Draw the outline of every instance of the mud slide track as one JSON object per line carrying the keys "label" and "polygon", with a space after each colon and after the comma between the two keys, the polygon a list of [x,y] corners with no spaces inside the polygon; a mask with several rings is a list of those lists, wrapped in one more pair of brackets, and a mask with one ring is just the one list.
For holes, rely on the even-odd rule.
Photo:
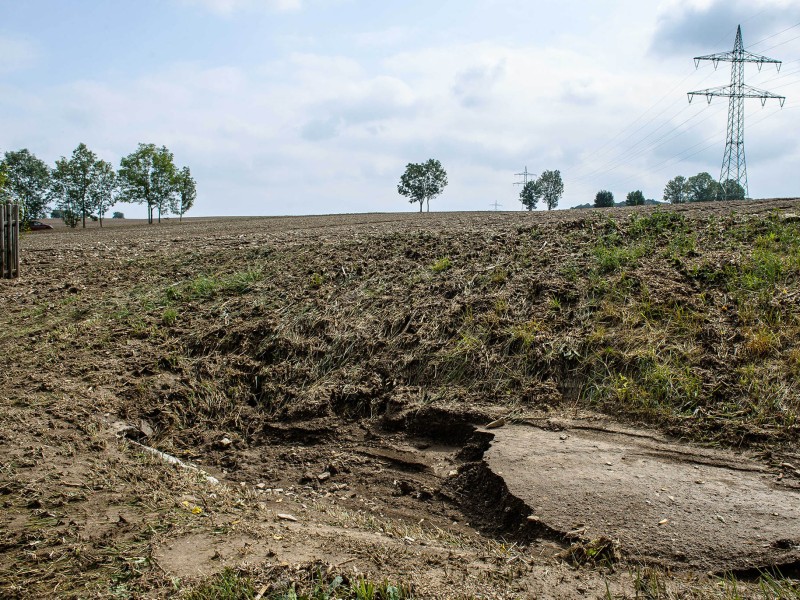
{"label": "mud slide track", "polygon": [[586,428],[574,423],[556,431],[525,425],[511,425],[492,431],[494,438],[484,458],[491,470],[504,480],[511,494],[522,500],[541,521],[556,530],[575,531],[590,539],[605,537],[619,540],[623,553],[633,560],[716,572],[737,571],[780,565],[793,570],[800,556],[800,493],[782,482],[752,458],[731,452],[699,448],[676,443],[634,430]]}

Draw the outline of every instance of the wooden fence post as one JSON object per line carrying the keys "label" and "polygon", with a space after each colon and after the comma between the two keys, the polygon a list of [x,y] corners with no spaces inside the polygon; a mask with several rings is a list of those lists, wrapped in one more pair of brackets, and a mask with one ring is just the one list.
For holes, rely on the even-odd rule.
{"label": "wooden fence post", "polygon": [[19,215],[19,206],[14,204],[4,203],[0,205],[0,277],[7,279],[15,278],[19,276],[19,232],[20,228]]}

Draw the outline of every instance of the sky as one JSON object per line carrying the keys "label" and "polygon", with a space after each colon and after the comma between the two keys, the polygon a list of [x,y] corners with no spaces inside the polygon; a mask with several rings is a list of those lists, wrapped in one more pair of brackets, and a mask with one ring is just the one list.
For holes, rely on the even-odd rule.
{"label": "sky", "polygon": [[[198,198],[190,216],[310,214],[417,211],[396,189],[407,163],[439,159],[448,173],[449,185],[430,205],[436,211],[520,210],[516,173],[559,169],[566,187],[559,209],[591,201],[599,189],[611,190],[619,202],[633,189],[659,200],[669,178],[706,171],[718,178],[725,146],[728,100],[687,102],[686,92],[729,84],[730,64],[693,63],[694,56],[732,50],[737,25],[741,23],[745,49],[785,61],[779,74],[773,66],[746,65],[746,83],[787,97],[784,105],[746,101],[745,136],[751,197],[800,196],[797,174],[800,157],[800,6],[795,0],[557,0],[113,0],[0,0],[0,151],[26,148],[50,164],[83,142],[100,157],[115,164],[142,143],[165,145],[174,153],[177,166],[189,166],[198,184]],[[145,217],[142,205],[118,205],[127,217]]]}

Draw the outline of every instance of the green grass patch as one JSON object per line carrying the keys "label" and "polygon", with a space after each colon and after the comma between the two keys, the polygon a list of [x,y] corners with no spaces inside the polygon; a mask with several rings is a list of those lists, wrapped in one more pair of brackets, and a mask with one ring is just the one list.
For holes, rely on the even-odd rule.
{"label": "green grass patch", "polygon": [[452,267],[452,263],[450,257],[442,257],[435,262],[430,268],[435,273],[441,273],[448,270]]}

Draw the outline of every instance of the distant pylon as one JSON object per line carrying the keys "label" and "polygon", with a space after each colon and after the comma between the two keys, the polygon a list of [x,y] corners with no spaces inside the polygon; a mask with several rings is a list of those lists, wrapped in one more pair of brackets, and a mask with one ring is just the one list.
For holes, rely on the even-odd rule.
{"label": "distant pylon", "polygon": [[499,204],[497,200],[495,200],[490,206],[494,207],[493,208],[496,213],[501,206],[502,208],[502,204]]}
{"label": "distant pylon", "polygon": [[[515,174],[516,177],[523,177],[522,181],[515,182],[514,185],[522,185],[523,187],[527,184],[529,180],[531,180],[536,177],[536,175],[527,171],[527,166],[525,166],[524,171],[520,173]],[[522,206],[521,210],[525,210],[525,206],[521,199],[520,200]]]}
{"label": "distant pylon", "polygon": [[731,62],[731,85],[687,93],[690,104],[695,95],[706,96],[709,105],[713,97],[729,97],[729,109],[726,146],[720,176],[720,180],[726,200],[733,191],[726,183],[731,179],[743,187],[745,197],[749,197],[749,192],[744,143],[744,98],[759,98],[763,107],[768,99],[778,99],[782,108],[786,98],[767,91],[760,90],[744,84],[744,63],[757,63],[759,72],[764,63],[775,63],[779,72],[782,61],[754,54],[744,50],[740,25],[738,27],[733,51],[697,57],[694,58],[696,68],[701,60],[711,60],[716,70],[720,62]]}

